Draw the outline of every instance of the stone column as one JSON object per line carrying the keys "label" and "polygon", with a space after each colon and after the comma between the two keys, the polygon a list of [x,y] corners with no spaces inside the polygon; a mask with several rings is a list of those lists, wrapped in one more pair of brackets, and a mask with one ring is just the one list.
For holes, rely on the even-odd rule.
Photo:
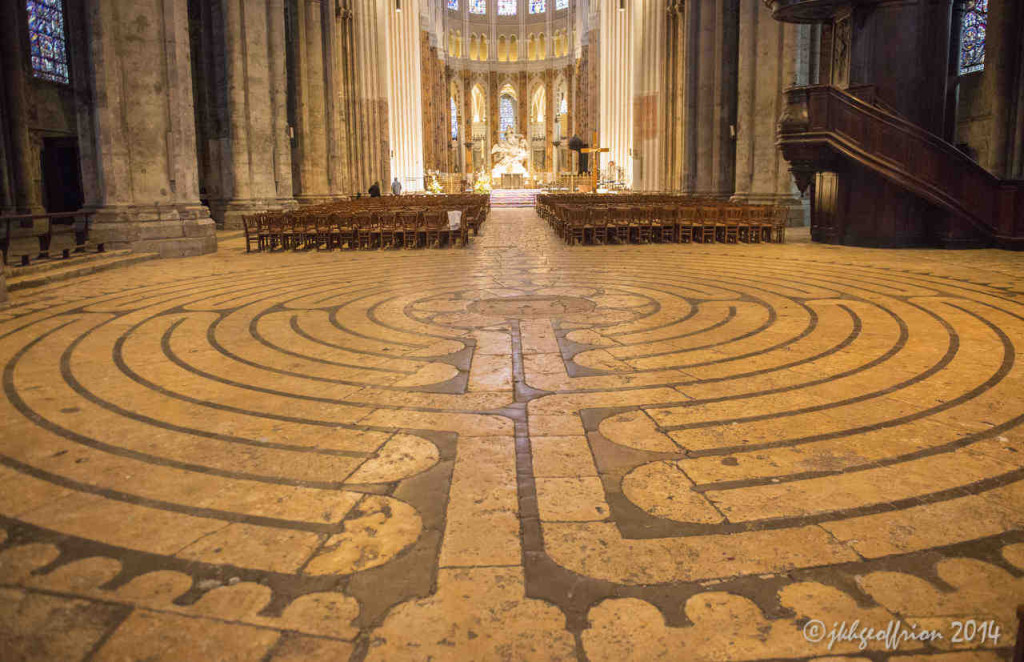
{"label": "stone column", "polygon": [[660,186],[667,191],[682,191],[683,172],[683,155],[684,137],[683,124],[685,96],[683,92],[685,56],[684,46],[685,24],[685,5],[679,0],[667,0],[666,19],[665,53],[666,83],[664,149],[664,156],[661,162],[664,172]]}
{"label": "stone column", "polygon": [[[271,43],[280,38],[271,31],[276,20],[283,34],[283,8],[280,1],[267,3],[244,0],[222,0],[226,83],[225,97],[229,129],[229,148],[224,152],[226,180],[221,199],[210,199],[211,215],[228,229],[242,228],[242,215],[273,208],[281,208],[294,203],[289,197],[282,199],[279,195],[276,151],[281,147],[277,132],[286,133],[275,113],[284,110],[274,106],[283,104],[283,99],[274,99],[281,91],[277,89],[271,62],[278,56],[283,60],[284,53],[272,54]],[[273,13],[275,3],[281,14]],[[278,74],[283,76],[283,63]]]}
{"label": "stone column", "polygon": [[[599,144],[593,147],[609,148],[609,152],[601,155],[597,162],[603,169],[612,161],[625,170],[626,183],[632,180],[632,166],[631,159],[633,132],[633,56],[631,40],[634,6],[634,2],[627,0],[620,10],[619,0],[601,0],[600,9],[599,59],[600,69]],[[591,136],[580,136],[587,142]]]}
{"label": "stone column", "polygon": [[739,57],[735,192],[733,200],[758,204],[782,204],[792,208],[791,224],[804,225],[804,209],[787,163],[776,146],[777,123],[785,105],[784,90],[792,85],[807,84],[810,26],[782,23],[774,20],[769,9],[762,3],[746,3],[741,9],[739,27]]}
{"label": "stone column", "polygon": [[991,162],[983,164],[998,177],[1009,179],[1019,179],[1024,177],[1024,66],[1024,40],[1020,39],[1024,26],[1024,4],[1004,0],[990,2],[987,25],[986,38],[985,68],[982,81],[982,93],[991,99],[992,117],[990,137],[991,153]]}
{"label": "stone column", "polygon": [[[383,2],[386,33],[386,61],[388,88],[388,100],[392,174],[398,178],[406,192],[423,190],[424,182],[422,119],[422,100],[419,37],[419,0],[406,0],[402,5],[402,10],[397,12],[393,2]],[[382,182],[383,188],[388,182]]]}
{"label": "stone column", "polygon": [[86,207],[95,209],[93,239],[110,247],[129,247],[137,251],[156,252],[163,256],[184,256],[216,251],[214,224],[206,207],[199,202],[195,127],[186,0],[88,0],[86,6],[91,81],[95,104],[80,107],[80,134],[83,138],[83,158],[95,159],[94,181],[86,182]]}
{"label": "stone column", "polygon": [[365,192],[374,181],[380,181],[383,188],[390,180],[387,90],[385,62],[386,54],[386,38],[383,32],[385,3],[368,0],[351,0],[351,55],[345,61],[354,95],[350,104],[354,137],[350,144],[353,164],[351,192]]}
{"label": "stone column", "polygon": [[267,0],[267,12],[270,94],[270,106],[273,148],[274,177],[276,196],[284,205],[294,204],[293,191],[292,157],[291,140],[288,133],[287,96],[287,74],[286,67],[287,49],[285,35],[285,25],[284,0]]}
{"label": "stone column", "polygon": [[664,175],[662,163],[665,138],[665,112],[667,9],[666,0],[632,0],[633,12],[632,50],[635,69],[633,84],[633,128],[632,183],[635,190],[650,191],[661,190]]}
{"label": "stone column", "polygon": [[665,189],[725,198],[734,191],[734,142],[732,132],[736,119],[736,72],[738,17],[738,0],[707,0],[702,2],[674,2],[669,5],[666,44],[668,64],[667,136],[666,175]]}
{"label": "stone column", "polygon": [[[555,75],[555,70],[547,68],[544,72],[545,102],[545,171],[550,172],[557,176],[557,172],[553,167],[553,155],[554,125],[556,118],[556,104],[554,83]],[[550,15],[551,7],[549,6],[549,16],[548,21],[550,25]]]}
{"label": "stone column", "polygon": [[695,124],[696,168],[692,178],[694,182],[692,193],[720,197],[731,195],[734,187],[735,147],[732,131],[736,120],[736,81],[738,0],[708,0],[700,3],[687,3],[688,7],[698,5],[696,60],[689,66],[697,75],[695,112],[690,118]]}
{"label": "stone column", "polygon": [[[678,103],[679,123],[677,127],[677,162],[678,174],[677,185],[681,191],[692,193],[696,191],[697,164],[698,96],[699,68],[701,48],[700,29],[701,3],[693,2],[682,2],[679,11],[679,46],[677,68]],[[714,8],[709,1],[708,12]]]}
{"label": "stone column", "polygon": [[298,39],[299,43],[297,132],[298,136],[297,154],[299,175],[299,190],[295,198],[302,204],[313,204],[329,199],[325,94],[322,0],[298,0]]}
{"label": "stone column", "polygon": [[343,196],[350,188],[349,180],[351,179],[349,152],[350,128],[348,105],[348,97],[345,86],[346,78],[343,63],[346,56],[344,37],[344,22],[334,9],[335,3],[329,2],[324,16],[325,32],[325,55],[324,59],[328,66],[326,78],[326,100],[325,111],[327,119],[327,129],[329,189],[332,197]]}

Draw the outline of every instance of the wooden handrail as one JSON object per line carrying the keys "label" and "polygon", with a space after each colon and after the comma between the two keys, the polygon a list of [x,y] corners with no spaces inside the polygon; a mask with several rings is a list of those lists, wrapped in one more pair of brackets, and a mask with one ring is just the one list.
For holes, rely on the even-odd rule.
{"label": "wooden handrail", "polygon": [[[1024,237],[1024,181],[1000,180],[955,147],[928,131],[885,109],[832,86],[816,85],[787,89],[787,105],[779,124],[779,146],[792,165],[800,187],[805,188],[808,180],[801,181],[801,162],[807,159],[807,148],[822,146],[879,174],[905,189],[953,213],[990,237],[1013,240]],[[828,169],[809,164],[808,169]]]}

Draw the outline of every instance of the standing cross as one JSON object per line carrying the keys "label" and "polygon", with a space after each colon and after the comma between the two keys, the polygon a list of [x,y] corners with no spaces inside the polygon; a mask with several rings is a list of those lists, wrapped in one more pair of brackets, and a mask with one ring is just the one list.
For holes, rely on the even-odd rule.
{"label": "standing cross", "polygon": [[[599,167],[598,157],[596,155],[592,160],[591,168],[592,176],[592,193],[597,193],[597,187]],[[591,154],[597,155],[604,152],[609,152],[610,148],[593,147],[580,149],[581,152]],[[592,144],[596,145],[598,136],[596,131],[592,131]]]}

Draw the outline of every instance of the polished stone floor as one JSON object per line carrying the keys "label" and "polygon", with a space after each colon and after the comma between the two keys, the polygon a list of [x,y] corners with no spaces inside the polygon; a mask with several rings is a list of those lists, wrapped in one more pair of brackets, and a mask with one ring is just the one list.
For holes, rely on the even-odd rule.
{"label": "polished stone floor", "polygon": [[[13,306],[0,314],[0,595],[0,660],[593,660],[880,660],[962,662],[1010,659],[1024,578],[1024,255],[1004,252],[882,251],[814,245],[797,236],[789,245],[564,247],[530,209],[497,209],[469,250],[245,255],[239,238],[226,239],[215,256],[150,262],[11,295]],[[843,623],[859,633],[898,622],[905,632],[935,631],[943,638],[866,642],[830,634]]]}

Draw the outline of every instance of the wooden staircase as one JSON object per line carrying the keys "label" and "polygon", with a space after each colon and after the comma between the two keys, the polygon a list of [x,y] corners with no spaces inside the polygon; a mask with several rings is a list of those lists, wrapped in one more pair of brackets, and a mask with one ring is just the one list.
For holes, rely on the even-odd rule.
{"label": "wooden staircase", "polygon": [[802,191],[812,190],[812,238],[819,242],[872,246],[921,246],[968,247],[991,246],[1024,250],[1024,182],[998,179],[952,145],[872,99],[868,88],[857,91],[860,96],[826,84],[791,88],[778,130],[779,145]]}

